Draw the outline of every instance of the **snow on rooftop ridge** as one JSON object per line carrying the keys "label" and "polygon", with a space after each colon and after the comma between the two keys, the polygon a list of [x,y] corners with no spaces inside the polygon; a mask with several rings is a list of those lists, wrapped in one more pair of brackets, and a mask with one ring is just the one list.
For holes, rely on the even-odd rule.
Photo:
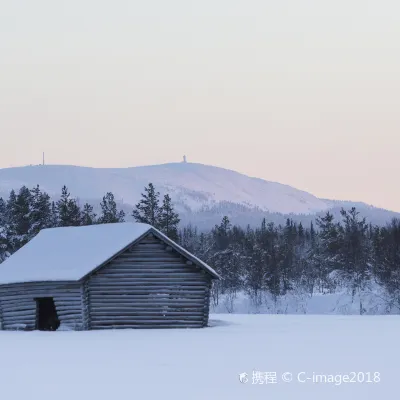
{"label": "snow on rooftop ridge", "polygon": [[153,232],[158,236],[210,272],[215,277],[219,277],[212,268],[186,251],[150,225],[142,223],[125,222],[75,227],[61,227],[45,229],[41,231],[29,242],[0,265],[0,285],[28,282],[63,281],[78,281],[106,262],[121,251],[149,232]]}

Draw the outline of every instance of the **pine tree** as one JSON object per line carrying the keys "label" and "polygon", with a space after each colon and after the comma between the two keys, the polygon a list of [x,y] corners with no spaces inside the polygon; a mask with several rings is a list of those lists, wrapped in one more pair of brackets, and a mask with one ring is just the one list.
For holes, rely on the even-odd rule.
{"label": "pine tree", "polygon": [[81,215],[81,225],[84,226],[96,224],[96,215],[93,211],[93,206],[89,205],[91,204],[86,203],[85,205],[84,203],[83,209]]}
{"label": "pine tree", "polygon": [[12,190],[6,207],[7,219],[6,235],[7,235],[9,241],[11,254],[13,253],[27,243],[29,239],[29,233],[31,225],[30,218],[31,193],[27,187],[23,185],[16,196],[14,191]]}
{"label": "pine tree", "polygon": [[7,236],[6,223],[6,202],[2,199],[4,198],[0,198],[0,263],[4,261],[9,255],[9,245]]}
{"label": "pine tree", "polygon": [[28,235],[30,240],[41,230],[47,228],[52,227],[51,208],[50,196],[46,193],[41,191],[38,184],[36,187],[31,190],[31,200],[30,223],[30,227]]}
{"label": "pine tree", "polygon": [[[364,218],[359,219],[359,214],[354,207],[350,211],[341,210],[341,214],[343,219],[343,224],[339,228],[339,247],[337,253],[337,258],[342,267],[341,272],[344,279],[350,286],[352,291],[352,295],[360,294],[371,278],[372,247],[368,235],[369,227]],[[360,315],[364,312],[360,296]]]}
{"label": "pine tree", "polygon": [[392,302],[400,309],[400,219],[394,219],[387,226],[380,228],[376,227],[374,228],[373,237],[375,260],[375,274],[380,285],[385,288]]}
{"label": "pine tree", "polygon": [[142,198],[136,206],[136,210],[133,210],[132,215],[136,222],[149,224],[158,229],[161,227],[161,208],[159,204],[159,199],[160,193],[156,191],[153,184],[149,183],[148,187],[145,187],[145,193],[142,193]]}
{"label": "pine tree", "polygon": [[101,207],[101,214],[97,222],[101,224],[124,222],[125,214],[122,210],[118,212],[116,203],[114,199],[114,195],[109,191],[104,197],[100,205]]}
{"label": "pine tree", "polygon": [[160,216],[160,220],[159,227],[162,232],[172,240],[177,241],[178,239],[178,226],[180,221],[179,216],[174,210],[170,196],[166,194],[163,200],[163,204],[161,208]]}
{"label": "pine tree", "polygon": [[50,219],[50,227],[57,227],[59,226],[59,222],[58,215],[57,206],[55,202],[53,200],[51,204]]}
{"label": "pine tree", "polygon": [[73,226],[79,226],[81,221],[81,215],[80,209],[75,199],[71,199],[67,187],[63,185],[61,197],[56,203],[56,207],[58,219],[58,226],[62,227]]}

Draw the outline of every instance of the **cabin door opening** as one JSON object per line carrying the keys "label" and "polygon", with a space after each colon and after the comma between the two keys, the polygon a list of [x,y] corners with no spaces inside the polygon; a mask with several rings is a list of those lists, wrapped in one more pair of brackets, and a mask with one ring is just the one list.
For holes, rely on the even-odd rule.
{"label": "cabin door opening", "polygon": [[45,297],[43,298],[36,298],[37,309],[36,318],[36,329],[44,331],[53,331],[57,330],[60,325],[60,322],[57,313],[53,297]]}

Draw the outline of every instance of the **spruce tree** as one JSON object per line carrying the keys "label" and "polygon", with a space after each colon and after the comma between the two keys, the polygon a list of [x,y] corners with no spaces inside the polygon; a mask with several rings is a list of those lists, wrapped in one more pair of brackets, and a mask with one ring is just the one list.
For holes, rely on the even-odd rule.
{"label": "spruce tree", "polygon": [[[369,228],[365,218],[360,218],[354,206],[351,210],[347,211],[343,209],[341,211],[343,222],[339,229],[339,247],[337,251],[336,257],[341,265],[341,272],[345,282],[349,284],[353,295],[358,294],[360,295],[362,291],[371,278],[372,246],[368,236]],[[360,296],[360,314],[364,313],[362,302]]]}
{"label": "spruce tree", "polygon": [[104,196],[100,205],[101,207],[101,214],[98,220],[98,224],[115,223],[124,222],[125,214],[122,210],[120,211],[117,210],[117,206],[115,201],[114,196],[110,191]]}
{"label": "spruce tree", "polygon": [[7,236],[6,223],[7,222],[6,217],[6,202],[2,199],[4,198],[0,198],[0,263],[4,261],[8,256],[9,254],[8,249],[9,251],[9,245]]}
{"label": "spruce tree", "polygon": [[51,204],[50,219],[50,227],[55,227],[59,226],[59,222],[58,215],[57,206],[55,202],[53,200]]}
{"label": "spruce tree", "polygon": [[375,275],[379,283],[386,291],[391,301],[400,309],[400,219],[393,219],[387,226],[379,228],[377,227],[374,228],[373,238],[375,259]]}
{"label": "spruce tree", "polygon": [[132,213],[132,217],[134,218],[136,222],[145,223],[151,225],[157,229],[161,228],[161,208],[159,204],[159,199],[160,193],[156,191],[153,184],[149,183],[148,187],[145,187],[145,193],[142,193],[142,198],[136,206]]}
{"label": "spruce tree", "polygon": [[84,203],[83,209],[81,215],[81,225],[83,226],[92,225],[96,223],[96,215],[93,211],[93,206],[89,205],[91,204],[86,203],[85,205]]}
{"label": "spruce tree", "polygon": [[31,193],[27,187],[23,185],[16,196],[14,190],[12,190],[6,207],[7,219],[7,223],[6,234],[9,241],[11,253],[15,252],[29,241],[29,233],[31,225],[30,217]]}
{"label": "spruce tree", "polygon": [[179,216],[174,210],[170,196],[166,194],[163,199],[163,204],[161,208],[160,217],[160,222],[159,227],[162,232],[172,240],[177,241],[178,239],[178,226],[180,221]]}
{"label": "spruce tree", "polygon": [[52,227],[51,204],[50,200],[50,196],[46,193],[41,191],[38,184],[36,187],[31,190],[31,206],[30,219],[29,240],[33,238],[41,230],[47,228]]}
{"label": "spruce tree", "polygon": [[81,221],[81,214],[80,209],[75,199],[70,198],[70,194],[66,186],[63,186],[62,191],[61,197],[56,203],[56,207],[58,219],[58,226],[62,227],[75,226],[79,226]]}

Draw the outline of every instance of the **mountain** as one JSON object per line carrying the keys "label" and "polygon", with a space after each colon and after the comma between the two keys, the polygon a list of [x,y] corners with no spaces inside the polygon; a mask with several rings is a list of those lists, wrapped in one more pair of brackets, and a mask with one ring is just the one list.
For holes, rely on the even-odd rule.
{"label": "mountain", "polygon": [[192,223],[205,228],[219,222],[223,215],[231,216],[232,222],[243,225],[258,225],[263,217],[280,224],[288,217],[303,221],[310,221],[329,210],[337,213],[342,206],[349,208],[354,204],[372,223],[383,223],[393,217],[400,215],[386,210],[381,210],[363,203],[344,202],[320,199],[311,194],[286,185],[244,175],[237,172],[217,167],[194,163],[183,162],[158,165],[126,168],[95,168],[61,165],[42,165],[0,169],[0,196],[7,197],[11,189],[18,189],[24,185],[30,187],[38,185],[55,199],[60,195],[62,185],[66,185],[73,196],[77,196],[82,203],[88,201],[96,206],[107,191],[111,191],[122,208],[130,215],[133,206],[138,202],[145,186],[151,181],[161,194],[169,193],[174,201],[184,223]]}

